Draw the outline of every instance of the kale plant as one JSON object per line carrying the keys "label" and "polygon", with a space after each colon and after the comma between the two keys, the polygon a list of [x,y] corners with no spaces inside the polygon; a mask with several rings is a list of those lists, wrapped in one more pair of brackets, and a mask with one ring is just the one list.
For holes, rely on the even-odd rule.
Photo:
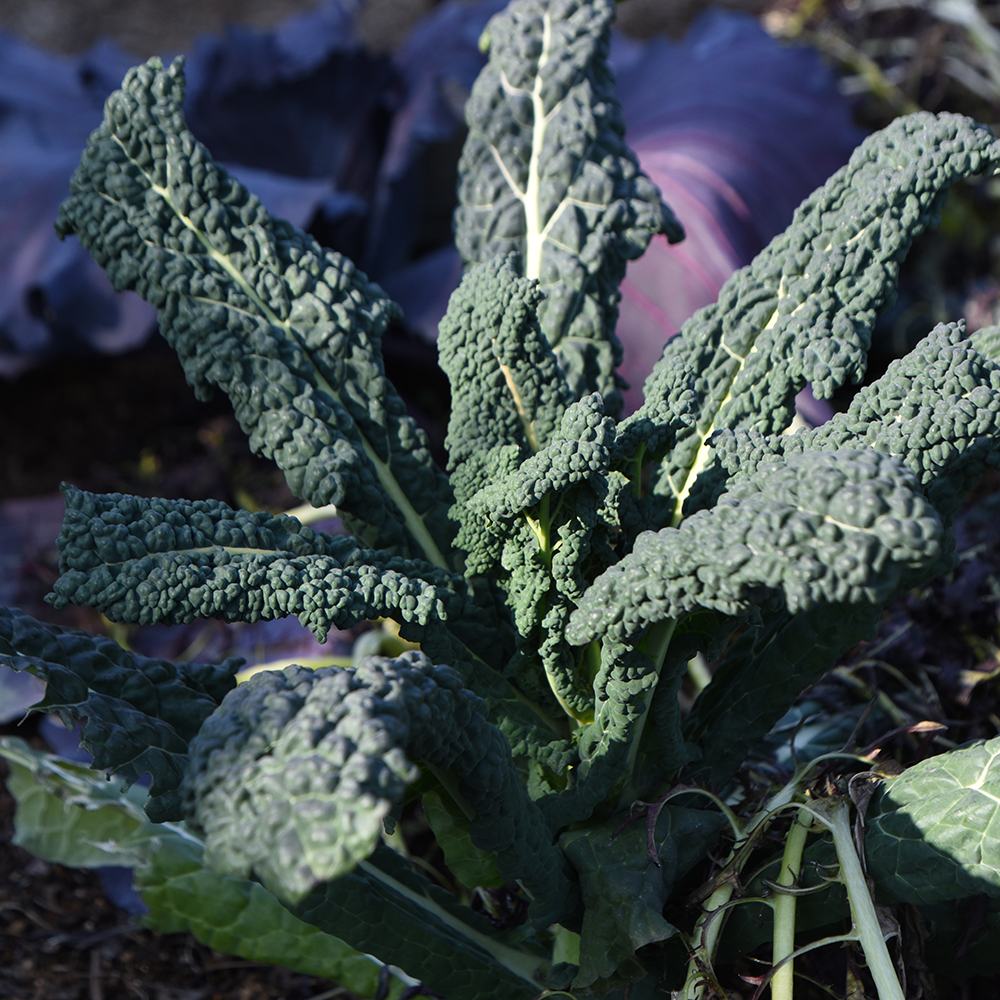
{"label": "kale plant", "polygon": [[[173,664],[132,655],[109,641],[41,626],[14,610],[0,618],[0,659],[48,680],[43,707],[80,720],[95,765],[131,781],[148,772],[147,820],[203,846],[206,871],[256,883],[257,897],[344,945],[398,967],[449,1000],[528,998],[548,987],[590,995],[717,995],[713,961],[748,860],[777,818],[796,815],[772,884],[775,996],[790,996],[799,872],[809,831],[828,830],[849,899],[848,919],[884,1000],[903,996],[848,825],[849,798],[811,788],[808,760],[748,816],[733,781],[746,757],[800,694],[873,629],[885,603],[952,565],[951,523],[963,495],[1000,456],[1000,371],[995,330],[968,337],[961,323],[940,326],[823,427],[795,430],[794,396],[808,383],[821,399],[863,378],[873,320],[892,300],[900,259],[935,218],[953,182],[1000,168],[1000,146],[989,131],[960,116],[913,114],[872,137],[797,212],[791,225],[666,345],[638,411],[621,419],[617,303],[624,270],[657,233],[679,240],[681,229],[627,146],[607,57],[613,0],[514,0],[483,35],[491,57],[469,98],[455,237],[468,266],[440,328],[440,362],[452,385],[447,476],[384,373],[379,341],[398,309],[349,261],[267,212],[184,127],[182,65],[153,61],[130,71],[91,138],[56,225],[81,240],[116,284],[151,301],[197,395],[226,391],[254,449],[282,467],[295,494],[317,507],[334,503],[349,533],[330,537],[286,516],[234,510],[224,504],[90,494],[68,487],[54,605],[84,604],[120,622],[254,621],[294,614],[318,635],[387,617],[420,651],[360,658],[354,667],[260,673],[236,687],[234,665]],[[886,783],[868,808],[870,873],[887,900],[920,905],[1000,891],[995,800],[1000,740],[955,751]],[[411,867],[394,829],[404,804],[420,795],[449,865],[469,890],[457,898]],[[689,920],[679,905],[726,826],[736,839],[718,874],[695,893]],[[718,661],[712,679],[685,713],[678,695],[692,659]],[[629,823],[637,803],[646,803],[646,823]],[[932,789],[939,807],[920,811]]]}

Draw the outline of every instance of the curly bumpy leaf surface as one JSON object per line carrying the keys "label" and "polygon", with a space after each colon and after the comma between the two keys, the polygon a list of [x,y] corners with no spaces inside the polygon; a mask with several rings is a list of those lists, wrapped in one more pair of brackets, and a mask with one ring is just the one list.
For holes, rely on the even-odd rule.
{"label": "curly bumpy leaf surface", "polygon": [[552,845],[542,817],[521,786],[504,736],[485,718],[485,707],[450,667],[437,667],[416,651],[393,660],[367,657],[356,670],[291,668],[258,674],[232,692],[200,731],[191,748],[191,765],[184,782],[185,808],[195,827],[205,831],[208,862],[220,870],[246,877],[253,873],[281,899],[299,900],[321,882],[338,878],[373,852],[385,819],[419,772],[407,754],[457,775],[460,792],[477,815],[469,829],[475,845],[496,853],[498,869],[507,881],[520,880],[533,896],[536,917],[546,924],[573,910],[574,894],[561,855]]}
{"label": "curly bumpy leaf surface", "polygon": [[384,616],[420,624],[461,614],[464,601],[463,578],[421,560],[411,560],[360,547],[353,538],[316,532],[292,517],[236,510],[218,501],[184,501],[92,494],[66,487],[66,517],[58,541],[61,574],[51,599],[58,608],[70,603],[96,608],[115,621],[184,623],[202,617],[249,622],[295,615],[323,641],[330,628],[345,629],[365,620]]}
{"label": "curly bumpy leaf surface", "polygon": [[0,663],[17,670],[26,670],[47,682],[45,697],[35,709],[59,712],[64,719],[82,722],[81,745],[93,755],[93,768],[108,769],[131,784],[147,773],[153,778],[146,810],[151,819],[160,822],[181,817],[179,788],[187,763],[188,744],[235,683],[235,673],[243,661],[236,657],[218,665],[175,663],[130,653],[110,639],[40,623],[16,609],[0,608]]}
{"label": "curly bumpy leaf surface", "polygon": [[553,800],[558,797],[543,775],[554,775],[560,780],[578,760],[576,751],[566,732],[535,703],[530,702],[499,670],[491,667],[483,658],[492,652],[488,644],[496,640],[495,634],[482,628],[463,632],[468,620],[464,618],[447,626],[434,621],[424,628],[408,625],[401,628],[400,635],[420,642],[422,648],[434,661],[447,663],[462,674],[463,684],[486,702],[491,720],[504,735],[532,799],[538,801],[549,820],[544,799],[550,795]]}
{"label": "curly bumpy leaf surface", "polygon": [[161,332],[179,354],[188,380],[203,398],[214,384],[227,392],[255,451],[274,459],[285,473],[293,492],[317,506],[334,503],[351,528],[370,545],[445,564],[453,531],[447,516],[451,500],[449,485],[432,460],[425,435],[405,413],[404,404],[385,377],[380,350],[381,333],[399,310],[353,264],[286,222],[272,218],[257,199],[217,164],[186,128],[181,108],[184,83],[181,60],[164,69],[157,58],[128,72],[121,89],[108,97],[103,124],[92,134],[56,224],[60,235],[75,233],[120,290],[133,289],[158,308]]}
{"label": "curly bumpy leaf surface", "polygon": [[698,312],[665,347],[663,364],[686,363],[695,373],[699,398],[698,424],[678,434],[678,442],[660,468],[654,491],[675,498],[675,523],[708,458],[710,437],[719,429],[744,428],[766,434],[783,432],[792,421],[794,396],[808,381],[817,397],[826,398],[847,381],[859,381],[864,371],[871,328],[878,313],[893,300],[899,263],[916,237],[935,221],[946,190],[960,178],[995,169],[1000,162],[1000,146],[988,130],[958,115],[921,113],[902,118],[863,142],[847,164],[799,207],[789,228],[723,286],[718,302]]}
{"label": "curly bumpy leaf surface", "polygon": [[[516,445],[524,458],[548,444],[572,398],[552,350],[539,328],[535,313],[543,297],[537,282],[518,276],[519,255],[507,254],[470,268],[449,300],[448,309],[439,326],[438,346],[440,366],[448,377],[451,389],[451,409],[446,444],[451,472],[460,471],[467,462],[502,445]],[[473,479],[459,499],[464,499],[483,484]]]}
{"label": "curly bumpy leaf surface", "polygon": [[618,424],[615,448],[615,461],[627,463],[634,459],[638,461],[640,470],[645,462],[661,459],[675,445],[678,434],[695,426],[698,416],[699,386],[694,369],[679,357],[672,355],[661,360],[644,385],[645,400],[641,407]]}
{"label": "curly bumpy leaf surface", "polygon": [[660,674],[660,663],[641,649],[606,640],[600,647],[600,665],[593,682],[592,707],[593,721],[581,726],[573,735],[578,757],[564,790],[540,800],[540,804],[552,829],[564,829],[574,823],[589,819],[595,810],[626,777],[638,747],[637,741],[648,717],[649,708]]}
{"label": "curly bumpy leaf surface", "polygon": [[713,441],[714,453],[703,478],[703,488],[691,499],[699,506],[710,505],[732,475],[750,473],[763,463],[815,449],[870,447],[899,460],[914,473],[924,494],[943,517],[950,518],[965,495],[987,467],[1000,464],[1000,365],[984,356],[966,335],[964,322],[939,325],[906,356],[891,363],[883,377],[858,392],[847,411],[838,414],[821,427],[789,435],[764,436],[741,430],[718,435]]}
{"label": "curly bumpy leaf surface", "polygon": [[919,762],[878,788],[866,814],[865,849],[869,872],[878,886],[902,902],[923,905],[984,893],[1000,898],[1000,738],[987,741],[981,740]]}
{"label": "curly bumpy leaf surface", "polygon": [[608,471],[614,437],[614,421],[606,415],[601,397],[597,394],[592,394],[573,404],[566,412],[549,446],[526,460],[502,478],[497,477],[470,500],[470,507],[496,521],[505,521],[538,504],[546,497],[556,497],[577,484],[587,480],[599,481]]}
{"label": "curly bumpy leaf surface", "polygon": [[470,268],[449,301],[448,309],[440,324],[438,343],[440,365],[450,380],[451,407],[446,444],[456,501],[450,516],[461,526],[455,544],[465,552],[465,571],[470,574],[486,574],[499,558],[500,541],[477,512],[465,502],[488,482],[500,466],[524,460],[549,442],[572,396],[549,344],[539,329],[535,313],[542,296],[536,282],[517,276],[517,254],[509,254]]}
{"label": "curly bumpy leaf surface", "polygon": [[677,617],[700,607],[744,617],[753,606],[783,601],[791,612],[807,610],[822,602],[882,604],[910,578],[913,571],[937,564],[942,554],[943,528],[935,511],[919,492],[914,476],[897,461],[874,451],[805,452],[762,465],[751,475],[734,478],[714,509],[696,512],[678,527],[641,535],[632,552],[596,579],[573,614],[567,636],[581,644],[605,634],[627,642],[655,621]]}
{"label": "curly bumpy leaf surface", "polygon": [[614,370],[621,360],[621,346],[614,334],[621,281],[628,261],[639,257],[654,234],[666,231],[672,240],[681,238],[681,228],[625,143],[622,113],[607,60],[614,0],[516,0],[491,20],[483,37],[489,41],[490,60],[475,83],[465,111],[470,132],[460,162],[459,204],[455,222],[457,246],[467,262],[480,262],[515,249],[522,254],[524,275],[538,279],[545,294],[538,319],[577,397],[595,390],[602,392],[611,413],[622,407]]}
{"label": "curly bumpy leaf surface", "polygon": [[[599,520],[599,507],[609,492],[607,476],[615,423],[605,416],[601,397],[595,393],[569,406],[547,447],[503,472],[496,471],[488,483],[466,505],[481,520],[481,531],[493,540],[494,570],[507,596],[520,639],[518,657],[507,665],[508,672],[535,699],[550,703],[553,693],[560,706],[580,721],[593,720],[593,691],[581,666],[579,652],[572,650],[563,635],[571,610],[587,585],[583,565],[591,552],[594,532]],[[544,669],[544,679],[537,674],[539,661]]]}

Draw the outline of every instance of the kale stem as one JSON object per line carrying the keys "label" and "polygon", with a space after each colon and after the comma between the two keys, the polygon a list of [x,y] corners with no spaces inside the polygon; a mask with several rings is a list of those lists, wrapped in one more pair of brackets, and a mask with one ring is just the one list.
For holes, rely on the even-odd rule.
{"label": "kale stem", "polygon": [[848,818],[849,808],[848,800],[841,800],[833,810],[826,810],[826,815],[813,814],[831,831],[840,867],[840,878],[846,886],[854,928],[877,989],[879,1000],[905,1000],[894,964],[889,954],[864,872],[857,851]]}
{"label": "kale stem", "polygon": [[702,975],[702,963],[710,969],[720,935],[725,923],[725,914],[720,912],[731,900],[736,886],[730,881],[725,881],[717,888],[703,905],[703,911],[696,922],[692,938],[692,954],[684,987],[680,992],[674,995],[674,1000],[702,1000],[705,996],[707,985]]}
{"label": "kale stem", "polygon": [[[797,897],[792,893],[783,893],[779,891],[772,904],[774,917],[772,963],[776,970],[771,981],[772,1000],[792,1000],[794,992],[793,976],[794,972],[794,943]],[[793,886],[797,883],[801,869],[803,852],[813,817],[805,810],[800,810],[793,821],[787,837],[779,874],[775,884],[779,886]]]}
{"label": "kale stem", "polygon": [[778,814],[794,805],[794,798],[801,778],[795,777],[770,798],[745,827],[722,867],[723,874],[731,868],[731,876],[723,879],[705,902],[691,937],[691,953],[684,988],[674,995],[674,1000],[704,1000],[709,982],[706,978],[706,972],[710,975],[719,939],[726,922],[727,914],[725,910],[734,895],[736,880],[750,856],[750,849]]}
{"label": "kale stem", "polygon": [[702,653],[698,653],[688,662],[687,669],[687,674],[694,686],[697,694],[701,694],[711,681],[712,675],[705,658]]}
{"label": "kale stem", "polygon": [[552,518],[550,514],[550,495],[546,494],[541,500],[539,507],[539,523],[541,530],[540,548],[542,557],[545,561],[547,566],[551,568],[553,550],[552,546],[551,529]]}

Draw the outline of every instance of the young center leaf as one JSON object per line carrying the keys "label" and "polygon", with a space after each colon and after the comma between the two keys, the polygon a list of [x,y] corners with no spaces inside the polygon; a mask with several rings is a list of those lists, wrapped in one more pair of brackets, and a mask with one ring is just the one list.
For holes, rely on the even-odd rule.
{"label": "young center leaf", "polygon": [[612,74],[607,63],[614,0],[516,0],[489,22],[481,43],[489,47],[490,60],[475,83],[465,111],[469,132],[460,163],[459,206],[455,216],[456,242],[466,263],[481,262],[511,250],[520,251],[523,276],[539,280],[545,298],[538,310],[539,322],[577,398],[595,390],[603,393],[608,413],[617,414],[623,404],[614,372],[623,350],[615,334],[620,285],[628,261],[641,255],[653,235],[663,232],[676,241],[683,231],[624,141],[624,124]]}

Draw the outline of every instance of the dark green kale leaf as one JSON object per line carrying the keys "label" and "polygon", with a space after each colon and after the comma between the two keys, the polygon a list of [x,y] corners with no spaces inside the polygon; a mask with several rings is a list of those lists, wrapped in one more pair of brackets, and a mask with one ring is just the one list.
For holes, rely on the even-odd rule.
{"label": "dark green kale leaf", "polygon": [[[711,455],[711,438],[718,430],[740,428],[766,435],[786,431],[793,418],[795,394],[808,382],[817,396],[826,399],[840,386],[863,377],[873,320],[893,299],[899,264],[915,238],[936,220],[948,188],[961,178],[994,170],[1000,163],[1000,147],[988,129],[958,115],[920,113],[901,118],[863,142],[846,165],[799,207],[789,228],[725,284],[716,303],[697,312],[665,347],[662,365],[687,365],[695,375],[699,400],[697,425],[679,430],[677,444],[661,465],[652,490],[670,499],[675,525],[689,509],[685,505]],[[658,369],[650,376],[648,402],[636,416],[662,408]]]}
{"label": "dark green kale leaf", "polygon": [[498,870],[507,882],[519,881],[532,897],[532,915],[541,926],[573,916],[579,903],[564,858],[553,845],[541,813],[524,792],[502,733],[487,721],[485,707],[450,667],[435,666],[421,653],[412,652],[393,660],[368,656],[355,670],[290,668],[257,674],[230,694],[202,728],[191,747],[191,764],[183,786],[188,821],[206,834],[206,861],[219,870],[246,877],[254,874],[278,898],[297,902],[321,883],[343,875],[369,856],[379,840],[383,822],[419,773],[410,756],[441,772],[450,770],[458,780],[458,792],[474,814],[469,831],[476,846],[496,854]]}
{"label": "dark green kale leaf", "polygon": [[639,948],[674,936],[679,931],[663,918],[663,909],[679,880],[704,856],[726,820],[719,813],[667,805],[658,811],[652,834],[654,856],[650,855],[646,821],[633,822],[623,828],[620,816],[599,825],[566,834],[559,841],[579,874],[585,907],[580,944],[580,968],[572,988],[598,996],[646,977],[649,972],[635,954]]}
{"label": "dark green kale leaf", "polygon": [[597,650],[599,662],[593,681],[593,720],[580,726],[572,735],[578,759],[570,774],[570,779],[559,793],[540,798],[539,803],[552,829],[564,829],[574,823],[588,820],[599,805],[611,799],[615,793],[623,793],[638,756],[642,734],[662,669],[662,651],[606,640],[590,647]]}
{"label": "dark green kale leaf", "polygon": [[184,501],[90,494],[66,486],[66,516],[58,541],[61,575],[49,600],[59,608],[69,603],[93,607],[117,621],[142,623],[185,623],[201,617],[250,622],[294,615],[323,641],[330,628],[345,629],[379,616],[418,624],[460,616],[467,599],[464,579],[428,563],[363,548],[351,537],[327,535],[304,526],[293,517],[233,509],[218,501]]}
{"label": "dark green kale leaf", "polygon": [[641,255],[653,235],[665,231],[673,241],[682,238],[681,228],[624,141],[624,121],[607,59],[614,0],[516,0],[489,22],[484,37],[491,59],[476,81],[465,111],[470,132],[460,162],[459,204],[455,220],[457,246],[466,262],[481,262],[512,250],[521,252],[523,275],[539,280],[545,298],[539,309],[539,321],[577,398],[595,390],[602,392],[608,412],[615,416],[623,405],[614,369],[621,362],[622,347],[614,333],[618,313],[619,287],[628,261]]}
{"label": "dark green kale leaf", "polygon": [[905,357],[892,362],[882,378],[858,392],[847,411],[836,415],[822,427],[789,435],[764,436],[743,431],[719,434],[713,440],[714,453],[704,476],[704,491],[691,496],[699,507],[713,502],[715,493],[735,474],[748,474],[764,462],[814,449],[869,447],[898,459],[914,473],[924,494],[948,523],[961,501],[987,467],[1000,465],[1000,364],[985,357],[966,336],[964,323],[940,324]]}
{"label": "dark green kale leaf", "polygon": [[399,631],[403,637],[420,642],[422,650],[435,661],[447,663],[461,674],[465,687],[484,700],[488,707],[490,720],[503,734],[511,748],[513,758],[531,799],[538,802],[553,832],[557,829],[548,807],[558,798],[556,788],[564,782],[569,769],[579,761],[576,749],[569,738],[566,724],[556,715],[551,715],[537,702],[532,702],[502,674],[503,663],[494,669],[487,661],[494,653],[496,633],[466,613],[458,621],[446,623],[431,621],[424,627],[406,624]]}
{"label": "dark green kale leaf", "polygon": [[693,513],[677,527],[640,535],[632,552],[597,578],[575,610],[566,636],[579,645],[606,634],[619,641],[631,641],[653,623],[705,608],[744,618],[754,607],[786,605],[790,612],[807,611],[821,603],[868,603],[880,606],[923,571],[939,567],[944,549],[943,528],[935,511],[921,494],[915,478],[901,463],[874,450],[843,450],[832,452],[807,451],[761,465],[750,475],[735,477],[715,507]]}
{"label": "dark green kale leaf", "polygon": [[299,918],[351,943],[360,951],[378,955],[391,941],[392,961],[420,980],[424,987],[452,1000],[521,1000],[542,989],[538,977],[546,966],[545,956],[505,943],[484,918],[456,902],[452,895],[414,870],[405,859],[380,843],[368,859],[335,881],[321,884],[300,902],[288,906]]}
{"label": "dark green kale leaf", "polygon": [[[883,378],[860,391],[849,408],[816,430],[767,436],[743,429],[714,436],[713,452],[697,491],[691,494],[692,505],[706,512],[717,502],[719,492],[755,475],[777,460],[813,454],[813,449],[851,449],[868,446],[908,467],[918,487],[947,526],[962,496],[988,466],[1000,464],[1000,366],[984,357],[965,336],[963,324],[940,325],[907,356],[892,363]],[[727,654],[710,686],[699,696],[685,725],[685,738],[696,743],[703,752],[703,760],[685,775],[722,784],[731,777],[754,742],[765,735],[802,689],[819,679],[841,653],[873,632],[879,605],[821,606],[804,615],[791,615],[786,610],[764,611],[765,629],[750,629]],[[953,556],[953,538],[945,531],[939,559],[922,570],[908,585],[947,568]]]}
{"label": "dark green kale leaf", "polygon": [[349,261],[282,220],[273,219],[258,200],[216,163],[185,127],[182,109],[184,78],[180,59],[166,69],[156,58],[128,72],[121,89],[107,98],[104,123],[92,134],[56,224],[60,235],[76,234],[120,290],[133,289],[158,308],[161,332],[178,354],[189,382],[202,399],[217,385],[227,393],[254,450],[277,461],[294,493],[316,506],[335,504],[348,527],[370,546],[447,565],[454,530],[447,516],[452,499],[448,483],[431,459],[426,436],[406,414],[404,404],[385,377],[380,345],[382,334],[399,309]]}
{"label": "dark green kale leaf", "polygon": [[81,745],[93,755],[93,767],[112,771],[131,784],[147,773],[153,778],[145,810],[154,823],[181,819],[179,787],[188,763],[188,746],[204,722],[236,684],[235,673],[243,661],[234,657],[219,665],[179,663],[145,657],[127,651],[111,639],[40,623],[18,610],[0,607],[0,664],[31,673],[47,682],[45,697],[32,710],[58,712],[68,722],[82,721]]}

